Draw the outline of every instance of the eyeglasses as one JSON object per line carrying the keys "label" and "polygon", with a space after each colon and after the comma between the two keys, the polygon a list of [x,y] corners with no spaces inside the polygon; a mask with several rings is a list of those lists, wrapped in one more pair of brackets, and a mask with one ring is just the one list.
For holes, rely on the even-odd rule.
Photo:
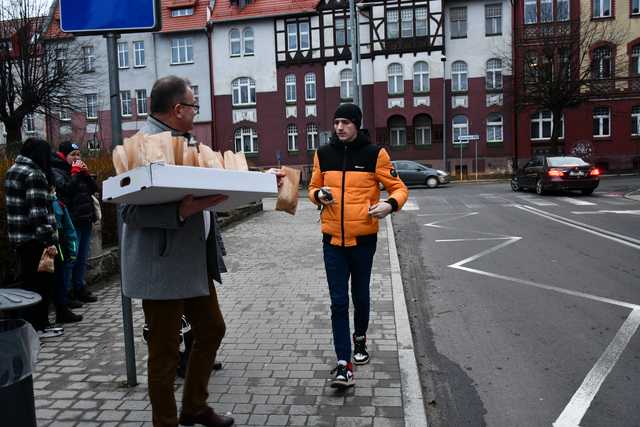
{"label": "eyeglasses", "polygon": [[187,106],[193,108],[196,114],[200,113],[199,112],[200,107],[198,104],[180,103],[178,104],[180,105]]}

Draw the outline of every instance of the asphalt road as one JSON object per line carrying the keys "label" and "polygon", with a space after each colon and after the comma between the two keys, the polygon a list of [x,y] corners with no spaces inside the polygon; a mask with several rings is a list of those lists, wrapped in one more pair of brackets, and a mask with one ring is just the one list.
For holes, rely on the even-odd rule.
{"label": "asphalt road", "polygon": [[558,194],[538,196],[533,193],[513,193],[507,183],[452,185],[431,190],[423,188],[411,188],[409,203],[393,219],[403,279],[430,426],[640,426],[638,399],[640,392],[640,203],[622,196],[640,187],[640,176],[604,178],[593,196]]}

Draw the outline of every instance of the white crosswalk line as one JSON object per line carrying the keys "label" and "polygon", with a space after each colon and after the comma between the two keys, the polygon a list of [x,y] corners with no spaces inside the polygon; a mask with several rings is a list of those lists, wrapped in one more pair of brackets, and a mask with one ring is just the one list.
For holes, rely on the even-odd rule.
{"label": "white crosswalk line", "polygon": [[525,196],[519,195],[521,196],[516,196],[519,198],[526,201],[526,202],[539,206],[557,206],[557,203],[552,202],[544,199],[532,196]]}
{"label": "white crosswalk line", "polygon": [[574,205],[583,206],[593,206],[597,204],[595,203],[584,200],[577,199],[568,197],[560,197],[556,200],[561,200]]}

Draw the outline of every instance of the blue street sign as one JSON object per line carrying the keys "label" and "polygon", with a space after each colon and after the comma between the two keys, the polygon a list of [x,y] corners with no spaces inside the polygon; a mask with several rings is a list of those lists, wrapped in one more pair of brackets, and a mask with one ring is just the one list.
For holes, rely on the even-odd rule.
{"label": "blue street sign", "polygon": [[160,23],[160,15],[159,0],[60,0],[60,25],[63,32],[91,34],[137,32],[152,31],[159,29]]}

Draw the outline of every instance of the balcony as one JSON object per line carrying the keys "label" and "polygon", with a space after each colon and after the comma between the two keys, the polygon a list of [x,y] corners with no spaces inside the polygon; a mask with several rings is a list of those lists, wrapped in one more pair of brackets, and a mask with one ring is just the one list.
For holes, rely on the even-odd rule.
{"label": "balcony", "polygon": [[516,39],[518,43],[531,43],[542,42],[545,40],[563,38],[579,37],[580,23],[577,19],[573,21],[551,22],[545,23],[529,24],[517,27],[516,30]]}

